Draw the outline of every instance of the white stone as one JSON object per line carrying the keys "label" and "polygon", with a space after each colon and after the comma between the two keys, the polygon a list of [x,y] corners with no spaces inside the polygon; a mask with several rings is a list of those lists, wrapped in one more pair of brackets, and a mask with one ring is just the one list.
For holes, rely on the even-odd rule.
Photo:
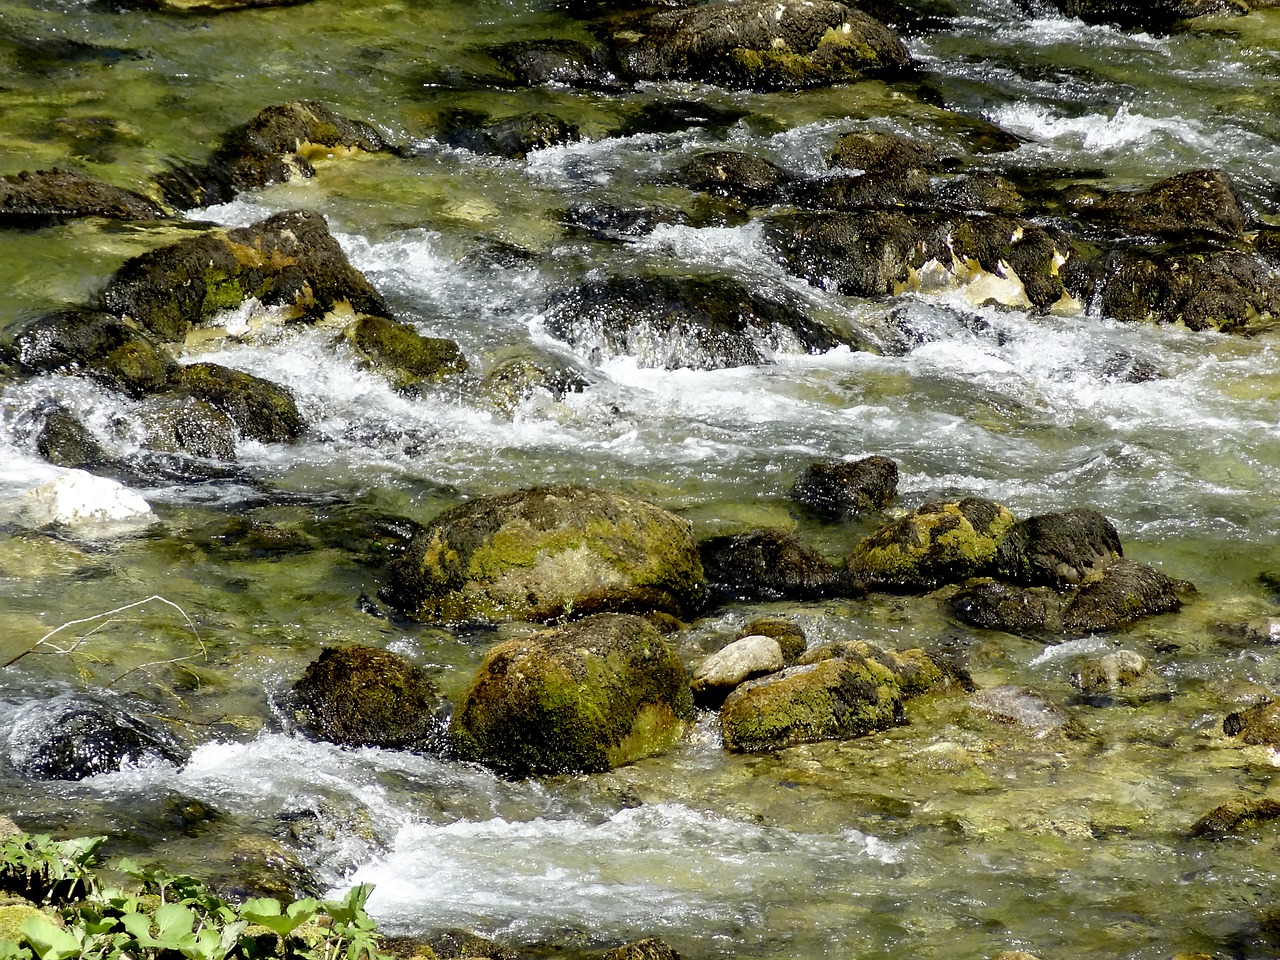
{"label": "white stone", "polygon": [[777,640],[763,635],[751,635],[735,641],[707,657],[695,670],[691,685],[696,692],[715,688],[730,689],[737,686],[749,678],[778,671],[784,666],[782,650]]}
{"label": "white stone", "polygon": [[39,485],[28,493],[21,502],[21,510],[28,521],[40,525],[52,524],[77,525],[89,523],[118,522],[151,515],[151,508],[145,499],[116,481],[96,476],[81,470],[72,470]]}

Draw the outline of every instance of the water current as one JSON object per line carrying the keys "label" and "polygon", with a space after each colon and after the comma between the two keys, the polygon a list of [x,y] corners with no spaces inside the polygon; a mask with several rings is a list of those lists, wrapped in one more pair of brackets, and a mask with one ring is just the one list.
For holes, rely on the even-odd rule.
{"label": "water current", "polygon": [[[180,16],[64,0],[4,0],[0,5],[0,174],[64,165],[137,189],[173,164],[204,160],[225,130],[286,99],[317,99],[411,147],[405,154],[320,158],[314,178],[269,186],[188,217],[233,226],[301,206],[322,212],[351,261],[421,333],[456,339],[477,375],[512,357],[552,358],[576,369],[589,385],[560,399],[538,393],[510,410],[455,385],[407,398],[332,345],[332,329],[303,329],[192,353],[288,385],[311,426],[295,445],[239,444],[237,481],[139,486],[156,520],[130,529],[53,535],[25,524],[17,504],[34,486],[63,472],[35,452],[30,411],[56,397],[126,456],[135,446],[132,402],[79,378],[48,376],[3,385],[0,403],[0,658],[9,659],[61,624],[161,595],[165,598],[57,634],[71,652],[40,651],[0,671],[0,809],[32,829],[111,835],[111,849],[219,879],[269,859],[313,891],[376,883],[370,910],[393,933],[459,926],[524,949],[585,950],[660,935],[687,957],[978,957],[1019,948],[1047,957],[1275,956],[1280,834],[1272,824],[1215,843],[1186,836],[1191,822],[1232,795],[1271,792],[1277,754],[1225,738],[1221,717],[1280,686],[1280,648],[1236,639],[1219,627],[1276,615],[1280,567],[1280,341],[1113,322],[1083,310],[1042,314],[973,303],[955,290],[886,300],[838,296],[787,274],[766,251],[758,224],[665,225],[623,244],[570,232],[561,214],[570,204],[689,204],[663,175],[709,146],[746,150],[813,177],[838,135],[863,128],[899,132],[955,152],[958,116],[995,122],[1023,142],[997,163],[1137,189],[1185,170],[1222,167],[1259,221],[1280,223],[1280,11],[1266,10],[1161,36],[1088,24],[1002,0],[959,0],[945,27],[907,37],[924,80],[768,94],[659,83],[620,94],[497,85],[484,47],[515,40],[581,36],[578,20],[548,0],[335,0],[206,16]],[[908,726],[877,736],[750,757],[726,754],[709,714],[674,752],[602,775],[509,783],[475,767],[396,751],[342,749],[289,734],[271,705],[326,643],[362,642],[390,648],[425,666],[456,696],[490,642],[533,629],[525,623],[466,633],[372,617],[356,601],[377,592],[377,570],[357,561],[333,533],[350,517],[392,513],[421,522],[467,498],[550,482],[579,482],[646,498],[691,519],[699,537],[778,525],[839,558],[867,529],[799,516],[787,490],[807,462],[876,454],[899,462],[903,506],[969,493],[999,500],[1020,515],[1092,506],[1114,521],[1129,555],[1198,585],[1195,600],[1118,638],[1070,637],[1059,647],[960,627],[930,596],[728,606],[691,625],[676,641],[691,664],[761,612],[793,616],[815,642],[863,637],[893,648],[959,643],[980,687],[1016,682],[1073,711],[1086,738],[1044,738],[976,716],[962,694],[911,705]],[[768,366],[677,370],[567,347],[544,329],[547,295],[599,269],[733,276],[752,289],[783,294],[878,349],[778,354]],[[40,703],[84,689],[136,696],[194,742],[193,758],[62,783],[24,781],[10,763]],[[179,223],[126,226],[93,220],[0,234],[0,331],[93,294],[126,258],[191,231]],[[509,161],[439,144],[434,119],[453,108],[555,112],[579,125],[583,139]],[[1141,697],[1084,703],[1068,682],[1078,658],[1122,645],[1144,654],[1156,678]],[[204,533],[230,513],[303,532],[314,549],[280,556],[237,555]],[[718,119],[670,132],[631,125],[643,106],[693,100]],[[929,335],[892,351],[894,307]],[[469,255],[498,243],[527,252],[504,267]],[[1138,362],[1154,377],[1117,376]]]}

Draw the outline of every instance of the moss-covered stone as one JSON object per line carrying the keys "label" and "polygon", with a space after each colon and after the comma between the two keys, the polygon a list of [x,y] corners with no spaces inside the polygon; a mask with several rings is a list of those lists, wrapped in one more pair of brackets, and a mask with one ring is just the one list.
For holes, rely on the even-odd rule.
{"label": "moss-covered stone", "polygon": [[1224,719],[1223,730],[1226,735],[1238,737],[1244,743],[1254,745],[1280,746],[1280,701],[1272,701],[1268,700],[1230,714]]}
{"label": "moss-covered stone", "polygon": [[1009,531],[1000,545],[998,566],[1002,577],[1025,586],[1049,586],[1058,589],[1081,583],[1091,572],[1099,572],[1123,553],[1119,535],[1110,521],[1096,510],[1081,508],[1059,513],[1044,514],[1018,521]]}
{"label": "moss-covered stone", "polygon": [[658,938],[648,938],[627,944],[607,951],[600,960],[680,960],[679,954],[668,944]]}
{"label": "moss-covered stone", "polygon": [[49,462],[59,466],[77,469],[91,469],[102,465],[111,459],[110,455],[78,417],[65,407],[58,404],[47,412],[36,441],[38,452]]}
{"label": "moss-covered stone", "polygon": [[176,365],[174,359],[153,338],[129,321],[105,312],[91,309],[68,309],[46,314],[23,327],[14,338],[10,350],[24,371],[83,374],[109,387],[133,396],[141,396],[163,388]]}
{"label": "moss-covered stone", "polygon": [[71,219],[94,216],[117,220],[135,221],[160,219],[167,216],[166,211],[156,202],[137,192],[123,189],[77,172],[60,169],[50,169],[0,177],[0,224],[26,227],[39,226]]}
{"label": "moss-covered stone", "polygon": [[139,416],[146,433],[146,444],[149,449],[162,453],[228,461],[236,458],[236,423],[230,416],[210,403],[192,396],[160,396],[150,397],[141,405]]}
{"label": "moss-covered stone", "polygon": [[805,651],[809,645],[803,628],[787,617],[777,616],[755,618],[742,627],[736,635],[735,640],[748,636],[768,636],[778,641],[786,664],[793,665]]}
{"label": "moss-covered stone", "polygon": [[736,200],[752,206],[776,203],[782,199],[793,178],[787,171],[765,158],[735,151],[712,151],[697,155],[679,167],[673,177],[674,181],[689,188]]}
{"label": "moss-covered stone", "polygon": [[699,549],[709,588],[720,598],[739,601],[791,599],[796,600],[815,599],[853,592],[842,572],[814,549],[784,530],[765,529],[739,534],[713,537],[699,542]]}
{"label": "moss-covered stone", "polygon": [[364,315],[345,331],[349,341],[400,389],[410,389],[422,383],[434,383],[468,371],[468,364],[457,343],[451,339],[424,337],[409,324],[381,316]]}
{"label": "moss-covered stone", "polygon": [[447,704],[433,679],[421,668],[396,653],[362,645],[326,647],[292,688],[293,714],[300,728],[314,737],[347,746],[373,746],[398,749],[436,749],[443,744]]}
{"label": "moss-covered stone", "polygon": [[982,578],[964,586],[948,600],[949,610],[962,622],[981,629],[996,630],[1024,636],[1037,636],[1061,631],[1061,610],[1067,601],[1054,590],[1044,587],[1021,587],[990,579]]}
{"label": "moss-covered stone", "polygon": [[1063,614],[1063,629],[1071,633],[1103,632],[1123,628],[1147,617],[1178,610],[1181,606],[1179,593],[1194,589],[1191,585],[1176,581],[1154,568],[1121,557],[1108,565],[1102,573],[1085,580]]}
{"label": "moss-covered stone", "polygon": [[33,917],[41,916],[50,921],[57,922],[52,914],[42,912],[35,904],[21,902],[0,903],[0,942],[7,942],[17,944],[25,944],[25,938],[21,931],[24,924]]}
{"label": "moss-covered stone", "polygon": [[909,515],[885,525],[858,544],[848,558],[849,576],[872,589],[910,592],[930,590],[942,585],[988,574],[995,568],[999,545],[1015,523],[1013,515],[999,503],[979,498],[967,498],[958,502],[935,501],[924,505]]}
{"label": "moss-covered stone", "polygon": [[828,166],[857,169],[868,172],[890,172],[900,176],[911,169],[935,173],[939,168],[939,158],[931,146],[899,134],[873,130],[859,130],[841,136],[826,157]]}
{"label": "moss-covered stone", "polygon": [[1267,797],[1251,797],[1240,795],[1232,798],[1200,817],[1190,828],[1190,836],[1197,837],[1218,838],[1269,822],[1280,818],[1280,800]]}
{"label": "moss-covered stone", "polygon": [[507,641],[490,649],[458,706],[449,729],[458,756],[480,762],[510,776],[603,771],[668,749],[679,737],[693,714],[692,698],[682,662],[645,618],[622,614],[601,614],[528,637]]}
{"label": "moss-covered stone", "polygon": [[568,143],[578,139],[581,134],[577,126],[555,115],[543,112],[530,113],[493,120],[476,111],[453,110],[440,119],[438,138],[446,144],[481,154],[501,156],[510,159],[523,159],[532,151]]}
{"label": "moss-covered stone", "polygon": [[173,378],[174,388],[204,401],[225,413],[245,436],[264,442],[281,442],[296,439],[303,431],[306,425],[289,390],[268,380],[208,362],[199,362],[180,368]]}
{"label": "moss-covered stone", "polygon": [[211,320],[223,312],[240,308],[252,297],[264,307],[277,308],[285,319],[316,320],[341,307],[366,315],[390,317],[390,311],[382,297],[349,262],[320,214],[308,211],[286,211],[244,228],[217,230],[173,243],[125,261],[98,298],[97,307],[119,317],[126,317],[163,342],[182,341],[192,326]]}
{"label": "moss-covered stone", "polygon": [[835,658],[844,658],[859,661],[872,661],[890,670],[896,678],[904,699],[924,694],[948,682],[948,673],[938,661],[925,650],[917,648],[898,652],[882,649],[864,641],[838,641],[818,646],[808,650],[800,656],[798,663],[802,665],[821,662]]}
{"label": "moss-covered stone", "polygon": [[1212,169],[1183,173],[1158,182],[1145,191],[1112,192],[1075,207],[1078,215],[1109,221],[1125,232],[1142,236],[1199,234],[1221,239],[1242,239],[1250,219],[1228,176],[1221,170]]}
{"label": "moss-covered stone", "polygon": [[582,487],[559,486],[526,490],[470,501],[441,515],[416,536],[404,556],[390,563],[381,596],[396,609],[423,620],[452,621],[548,620],[559,616],[607,611],[662,611],[685,617],[702,603],[705,591],[702,567],[688,522],[649,503]]}
{"label": "moss-covered stone", "polygon": [[1182,21],[1208,15],[1221,15],[1238,16],[1248,12],[1248,5],[1242,0],[1053,0],[1054,5],[1065,14],[1096,24],[1116,24],[1128,28],[1167,32]]}

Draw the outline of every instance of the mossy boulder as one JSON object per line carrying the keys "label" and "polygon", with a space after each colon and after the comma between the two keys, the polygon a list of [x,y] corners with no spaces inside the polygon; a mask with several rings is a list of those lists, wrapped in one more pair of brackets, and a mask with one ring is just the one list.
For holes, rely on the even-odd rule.
{"label": "mossy boulder", "polygon": [[927,651],[917,648],[900,651],[885,650],[862,640],[846,640],[823,644],[807,650],[797,660],[802,665],[821,662],[835,658],[844,658],[862,661],[875,661],[893,672],[905,699],[922,695],[947,684],[957,678],[952,671]]}
{"label": "mossy boulder", "polygon": [[735,640],[750,636],[766,636],[774,639],[779,643],[784,659],[785,664],[789,666],[795,664],[804,653],[808,645],[807,637],[802,627],[789,618],[782,616],[767,616],[753,619],[742,627],[735,636]]}
{"label": "mossy boulder", "polygon": [[616,275],[591,280],[553,296],[543,314],[547,331],[595,361],[625,355],[646,367],[712,369],[769,363],[774,352],[823,352],[848,342],[789,302],[765,298],[727,277],[633,276]]}
{"label": "mossy boulder", "polygon": [[765,752],[809,742],[850,739],[906,723],[903,699],[925,691],[931,687],[924,663],[929,662],[936,682],[944,680],[942,670],[921,651],[895,655],[867,644],[851,643],[809,651],[797,666],[740,685],[726,698],[720,714],[725,748],[738,752]]}
{"label": "mossy boulder", "polygon": [[95,309],[73,308],[48,313],[25,325],[16,335],[7,350],[25,373],[53,372],[84,375],[131,396],[140,396],[162,389],[176,366],[175,360],[155,339],[128,320]]}
{"label": "mossy boulder", "polygon": [[137,221],[160,219],[167,216],[166,211],[156,202],[137,192],[123,189],[80,173],[56,168],[51,170],[31,171],[0,177],[0,225],[30,227],[93,216],[116,220]]}
{"label": "mossy boulder", "polygon": [[884,510],[896,498],[899,473],[898,464],[885,456],[872,456],[853,461],[820,461],[809,464],[800,472],[791,489],[792,498],[819,516],[830,519],[843,519],[847,516]]}
{"label": "mossy boulder", "polygon": [[1003,631],[1017,635],[1034,637],[1042,634],[1061,632],[1061,612],[1067,601],[1056,591],[1047,587],[1022,587],[987,578],[982,578],[967,584],[949,598],[948,605],[953,615],[965,624],[982,629]]}
{"label": "mossy boulder", "polygon": [[1238,795],[1224,802],[1198,819],[1190,828],[1190,836],[1216,839],[1273,821],[1280,818],[1280,800],[1268,797],[1252,797]]}
{"label": "mossy boulder", "polygon": [[786,170],[765,158],[735,151],[711,151],[699,154],[680,166],[673,175],[673,181],[691,189],[739,201],[750,206],[765,205],[781,202],[794,178]]}
{"label": "mossy boulder", "polygon": [[900,76],[915,69],[906,47],[891,29],[859,10],[833,0],[801,0],[728,2],[724,1],[677,9],[656,9],[622,21],[609,37],[614,57],[624,75],[634,81],[700,81],[727,87],[765,90],[809,88],[885,76]]}
{"label": "mossy boulder", "polygon": [[1252,745],[1280,746],[1280,701],[1266,700],[1230,714],[1223,721],[1223,732],[1229,736],[1238,737],[1242,742]]}
{"label": "mossy boulder", "polygon": [[529,489],[470,501],[440,515],[415,537],[405,554],[390,564],[381,596],[395,608],[418,619],[444,621],[548,620],[562,615],[612,611],[659,611],[685,617],[701,606],[705,593],[703,571],[689,522],[650,503],[584,487],[557,486]]}
{"label": "mossy boulder", "polygon": [[683,663],[646,619],[629,614],[598,614],[530,637],[502,642],[487,653],[472,682],[458,703],[450,728],[454,748],[461,758],[480,762],[510,776],[602,771],[662,752],[676,742],[693,716],[692,697]]}
{"label": "mossy boulder", "polygon": [[14,898],[5,898],[8,902],[0,903],[0,942],[8,942],[14,944],[24,944],[25,938],[21,928],[34,917],[40,917],[47,921],[53,921],[53,916],[41,910],[32,903],[19,901],[14,902]]}
{"label": "mossy boulder", "polygon": [[1123,649],[1094,658],[1087,658],[1071,674],[1072,685],[1086,695],[1107,695],[1135,687],[1147,676],[1148,666],[1146,659],[1135,651]]}
{"label": "mossy boulder", "polygon": [[426,337],[418,333],[412,325],[386,317],[365,315],[358,318],[345,332],[348,341],[399,389],[410,390],[424,383],[436,383],[467,371],[468,364],[457,343],[451,339]]}
{"label": "mossy boulder", "polygon": [[970,497],[960,501],[936,501],[926,504],[904,517],[885,525],[859,543],[848,557],[847,565],[850,578],[872,589],[907,592],[932,590],[942,585],[986,575],[996,567],[999,546],[1016,521],[1008,509],[993,501]]}
{"label": "mossy boulder", "polygon": [[1123,554],[1119,534],[1109,520],[1096,510],[1082,508],[1036,516],[1019,521],[1012,526],[1000,544],[998,566],[1001,576],[1014,583],[1029,586],[1049,586],[1059,590],[1071,585],[1079,585],[1091,572],[1098,572]]}
{"label": "mossy boulder", "polygon": [[180,368],[171,381],[177,393],[189,395],[207,403],[226,414],[244,436],[263,442],[283,442],[295,439],[305,430],[306,424],[298,409],[292,394],[288,389],[269,380],[209,362],[198,362]]}
{"label": "mossy boulder", "polygon": [[613,91],[626,89],[631,82],[623,76],[622,67],[605,44],[565,39],[541,39],[530,41],[519,41],[499,46],[490,51],[494,59],[503,66],[516,81],[531,86],[551,84],[573,88]]}
{"label": "mossy boulder", "polygon": [[[177,167],[157,180],[167,199],[180,208],[202,207],[230,201],[241,192],[258,189],[270,183],[314,176],[313,159],[352,152],[385,152],[394,149],[371,125],[339,115],[321,102],[291,101],[264,109],[250,121],[227,132],[207,163]],[[241,3],[245,0],[204,0],[210,3]]]}
{"label": "mossy boulder", "polygon": [[1182,604],[1179,594],[1193,590],[1192,585],[1174,579],[1151,567],[1125,558],[1120,558],[1109,564],[1101,574],[1085,580],[1063,614],[1063,629],[1069,633],[1103,632],[1119,629],[1151,616],[1178,610]]}
{"label": "mossy boulder", "polygon": [[438,749],[443,745],[449,705],[428,672],[396,653],[368,646],[355,644],[343,647],[325,647],[291,689],[291,707],[299,728],[311,736],[345,746],[371,746],[394,749]]}
{"label": "mossy boulder", "polygon": [[785,530],[763,529],[745,533],[707,538],[698,544],[707,581],[713,593],[727,600],[802,600],[823,598],[847,592],[848,584],[843,572],[815,550]]}
{"label": "mossy boulder", "polygon": [[668,944],[658,938],[647,938],[611,949],[604,954],[601,960],[680,960],[680,955]]}
{"label": "mossy boulder", "polygon": [[92,470],[109,462],[113,458],[78,416],[61,404],[56,404],[44,412],[44,419],[36,438],[37,449],[42,457],[54,465],[68,468]]}
{"label": "mossy boulder", "polygon": [[218,229],[173,243],[125,261],[99,296],[96,307],[118,317],[127,317],[148,333],[164,342],[183,341],[191,327],[240,308],[251,299],[287,320],[315,321],[336,310],[348,309],[362,315],[391,316],[384,299],[350,263],[320,214],[303,210],[282,212],[250,226],[228,230]]}
{"label": "mossy boulder", "polygon": [[852,168],[868,172],[888,172],[904,176],[907,171],[918,170],[931,173],[939,171],[939,158],[931,146],[899,134],[873,130],[860,130],[841,135],[825,158],[830,167]]}

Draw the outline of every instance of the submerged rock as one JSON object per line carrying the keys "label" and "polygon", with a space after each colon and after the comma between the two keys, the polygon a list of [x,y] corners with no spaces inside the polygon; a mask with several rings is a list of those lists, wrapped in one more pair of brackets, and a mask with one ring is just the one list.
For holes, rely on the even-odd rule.
{"label": "submerged rock", "polygon": [[796,307],[762,298],[730,278],[660,276],[616,276],[593,280],[555,296],[543,314],[547,331],[594,360],[627,355],[648,367],[710,369],[768,363],[775,352],[824,352],[846,342]]}
{"label": "submerged rock", "polygon": [[1087,695],[1112,693],[1135,686],[1147,675],[1147,661],[1137,652],[1122,649],[1082,663],[1071,675],[1072,685]]}
{"label": "submerged rock", "polygon": [[362,645],[326,647],[291,689],[291,707],[300,729],[314,737],[345,746],[372,746],[393,749],[439,749],[443,744],[449,706],[432,678],[421,668],[396,653]]}
{"label": "submerged rock", "polygon": [[564,360],[550,357],[543,359],[513,358],[502,362],[493,368],[485,378],[482,390],[487,399],[506,414],[511,415],[521,403],[541,393],[555,400],[563,400],[568,394],[581,392],[591,384],[587,377]]}
{"label": "submerged rock", "polygon": [[[352,151],[383,152],[393,149],[369,124],[343,117],[317,101],[292,101],[266,108],[248,122],[229,131],[206,164],[179,167],[158,178],[159,187],[170,201],[184,209],[228,202],[241,192],[258,189],[272,182],[286,182],[296,177],[309,178],[315,174],[311,159]],[[204,0],[212,4],[243,4],[243,0]],[[203,0],[175,0],[198,3]]]}
{"label": "submerged rock", "polygon": [[801,471],[791,490],[792,498],[821,516],[833,519],[840,519],[852,514],[868,513],[883,510],[896,499],[899,474],[898,465],[886,456],[872,456],[853,461],[820,461],[811,464]]}
{"label": "submerged rock", "polygon": [[1082,725],[1061,708],[1045,700],[1031,690],[1007,684],[979,691],[971,696],[970,705],[975,712],[991,720],[1020,729],[1038,739],[1058,736],[1075,739],[1085,736],[1086,732]]}
{"label": "submerged rock", "polygon": [[958,502],[935,501],[922,506],[909,515],[885,525],[858,544],[848,558],[848,571],[853,580],[873,589],[900,591],[927,591],[939,586],[989,574],[997,563],[999,545],[1016,522],[1008,509],[993,501],[971,497]]}
{"label": "submerged rock", "polygon": [[449,730],[460,758],[478,761],[510,776],[603,771],[667,750],[679,737],[694,714],[687,676],[681,661],[647,620],[630,614],[600,614],[555,629],[499,644],[487,653],[470,686],[459,702]]}
{"label": "submerged rock", "polygon": [[1190,828],[1190,836],[1215,839],[1272,821],[1280,818],[1280,800],[1267,797],[1250,797],[1239,794],[1200,817]]}
{"label": "submerged rock", "polygon": [[561,486],[531,489],[470,501],[440,515],[415,537],[405,555],[390,563],[381,597],[401,612],[425,620],[461,621],[527,619],[541,621],[564,615],[609,611],[661,611],[684,617],[702,604],[705,591],[702,567],[689,522],[649,503],[582,487]]}
{"label": "submerged rock", "polygon": [[630,86],[630,81],[622,77],[622,67],[603,44],[589,44],[574,40],[560,39],[531,40],[500,45],[491,51],[492,57],[507,69],[516,81],[531,86],[552,84],[574,88],[613,91],[623,90]]}
{"label": "submerged rock", "polygon": [[19,713],[9,735],[9,758],[22,776],[39,780],[75,780],[116,771],[127,765],[158,761],[180,764],[186,761],[187,752],[167,734],[133,715],[116,702],[100,698],[63,695],[30,704]]}
{"label": "submerged rock", "polygon": [[168,215],[159,204],[137,192],[126,190],[77,172],[55,168],[0,177],[0,225],[31,227],[73,219],[94,216],[117,220],[136,221],[160,219]]}
{"label": "submerged rock", "polygon": [[1052,0],[1053,4],[1066,15],[1096,24],[1116,24],[1128,28],[1168,32],[1182,21],[1208,15],[1242,15],[1248,12],[1248,6],[1241,0]]}
{"label": "submerged rock", "polygon": [[1252,745],[1280,746],[1280,701],[1265,701],[1232,713],[1224,719],[1223,730],[1226,735],[1237,737],[1244,743]]}
{"label": "submerged rock", "polygon": [[713,537],[699,542],[699,549],[707,582],[714,592],[732,600],[802,600],[823,598],[845,592],[847,585],[841,571],[813,549],[785,531],[766,529],[741,534]]}
{"label": "submerged rock", "polygon": [[206,402],[226,414],[244,436],[263,442],[283,442],[295,439],[305,430],[306,425],[289,390],[268,380],[208,362],[199,362],[182,367],[173,378],[174,389]]}

